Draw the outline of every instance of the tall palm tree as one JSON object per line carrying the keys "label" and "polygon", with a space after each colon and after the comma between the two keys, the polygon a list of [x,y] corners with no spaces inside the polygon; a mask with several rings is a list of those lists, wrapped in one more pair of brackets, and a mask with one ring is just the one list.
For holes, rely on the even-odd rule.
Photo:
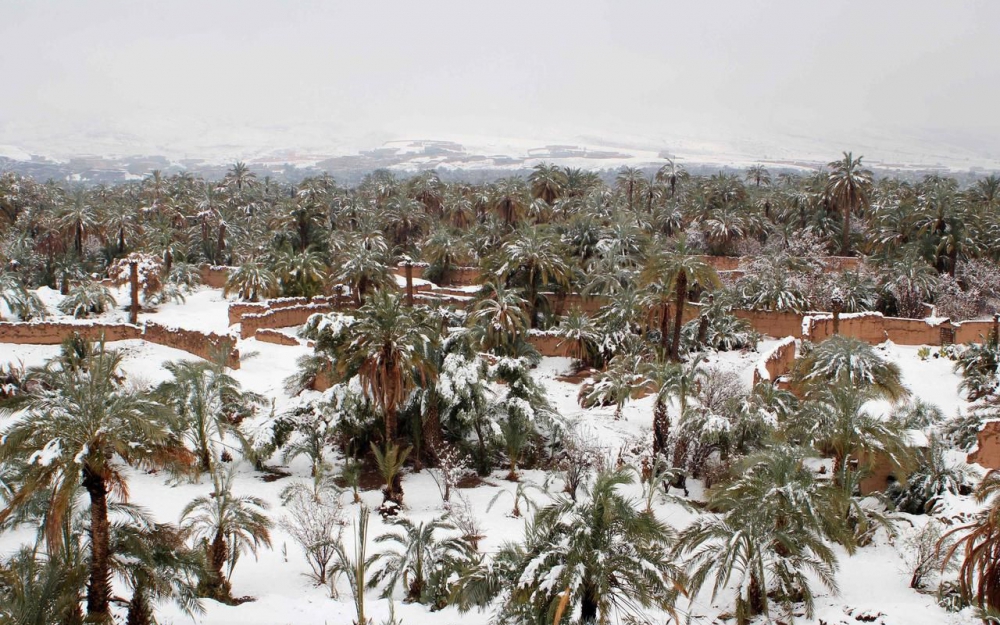
{"label": "tall palm tree", "polygon": [[396,436],[398,408],[414,388],[437,376],[429,350],[437,338],[438,333],[420,309],[408,307],[398,294],[378,292],[359,310],[357,322],[350,327],[353,340],[343,345],[334,367],[339,379],[347,380],[355,375],[359,377],[363,391],[379,410],[384,420],[386,443],[392,443]]}
{"label": "tall palm tree", "polygon": [[599,473],[588,490],[577,502],[564,498],[537,511],[526,527],[524,544],[506,543],[489,563],[485,562],[467,572],[458,582],[457,594],[459,609],[484,608],[501,598],[496,621],[547,625],[558,621],[553,618],[579,606],[580,624],[609,623],[615,614],[642,619],[645,610],[656,608],[672,613],[677,597],[683,589],[683,575],[668,553],[675,539],[673,530],[635,501],[623,495],[620,489],[633,483],[633,470],[624,469]]}
{"label": "tall palm tree", "polygon": [[640,282],[647,290],[650,300],[649,310],[658,312],[662,347],[667,348],[668,310],[667,306],[672,302],[674,314],[673,338],[669,346],[669,355],[672,360],[679,361],[680,340],[684,308],[689,290],[695,287],[716,287],[720,285],[719,277],[712,267],[696,256],[688,254],[683,241],[675,251],[658,250],[649,257],[640,275]]}
{"label": "tall palm tree", "polygon": [[128,499],[128,486],[123,467],[159,468],[190,463],[191,455],[170,436],[163,410],[148,394],[124,384],[119,369],[122,357],[102,344],[77,363],[60,360],[52,361],[38,374],[42,383],[25,398],[25,412],[6,428],[0,448],[0,463],[24,462],[25,472],[0,515],[1,522],[45,492],[50,501],[43,526],[44,534],[49,545],[58,546],[62,539],[62,524],[80,488],[86,489],[90,502],[90,571],[87,593],[88,619],[97,622],[110,622],[111,570],[110,525],[108,518],[109,496],[124,501]]}
{"label": "tall palm tree", "polygon": [[850,222],[852,214],[869,205],[869,199],[873,186],[873,175],[871,171],[862,167],[862,157],[854,158],[851,152],[845,152],[842,159],[829,163],[830,173],[826,186],[826,192],[833,202],[837,204],[843,216],[841,254],[847,256],[850,252]]}
{"label": "tall palm tree", "polygon": [[538,227],[520,228],[510,240],[503,245],[499,253],[497,273],[510,285],[523,286],[527,303],[527,314],[530,327],[537,327],[537,311],[540,303],[544,303],[544,297],[539,294],[540,289],[550,284],[569,287],[570,268],[565,259],[560,241],[543,228]]}
{"label": "tall palm tree", "polygon": [[527,302],[520,294],[520,290],[505,287],[502,283],[487,283],[481,288],[478,301],[474,304],[468,322],[480,333],[483,350],[507,353],[514,346],[522,335],[527,332],[530,324],[526,312]]}
{"label": "tall palm tree", "polygon": [[542,200],[551,207],[563,194],[568,184],[568,179],[565,171],[552,164],[540,163],[534,167],[529,177],[529,182],[531,189],[532,197]]}
{"label": "tall palm tree", "polygon": [[[209,570],[205,579],[199,581],[199,595],[223,602],[232,602],[229,578],[239,556],[246,550],[255,555],[261,546],[271,547],[270,534],[272,523],[263,512],[269,507],[263,499],[249,495],[237,496],[231,491],[235,474],[233,470],[223,472],[217,469],[213,474],[214,490],[212,494],[194,499],[183,510],[181,516],[181,528],[204,545]],[[228,563],[229,576],[223,572]]]}

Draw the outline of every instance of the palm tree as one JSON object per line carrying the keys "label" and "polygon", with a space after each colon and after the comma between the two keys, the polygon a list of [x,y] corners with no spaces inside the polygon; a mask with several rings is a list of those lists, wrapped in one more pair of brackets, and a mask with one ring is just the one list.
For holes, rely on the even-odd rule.
{"label": "palm tree", "polygon": [[563,170],[552,164],[541,163],[535,166],[529,177],[529,181],[533,198],[540,199],[551,206],[562,196],[568,183],[567,175]]}
{"label": "palm tree", "polygon": [[251,416],[265,403],[264,397],[255,393],[242,391],[239,382],[225,372],[224,364],[204,361],[177,361],[164,364],[164,369],[174,377],[162,383],[153,391],[162,403],[171,409],[174,419],[172,429],[180,437],[187,439],[194,449],[199,460],[201,472],[212,473],[216,465],[217,447],[223,444],[227,435],[233,435],[245,452],[250,446],[237,424],[245,418]]}
{"label": "palm tree", "polygon": [[335,365],[336,378],[346,380],[355,375],[359,377],[363,391],[379,410],[384,420],[386,443],[395,441],[398,407],[416,386],[427,383],[436,376],[428,350],[436,340],[437,332],[420,309],[410,309],[398,294],[378,292],[359,310],[358,321],[350,327],[353,340],[343,345]]}
{"label": "palm tree", "polygon": [[869,205],[869,197],[873,187],[873,175],[871,171],[862,168],[862,157],[854,159],[851,152],[845,152],[842,159],[829,163],[830,173],[826,188],[826,192],[833,202],[838,205],[843,216],[843,223],[841,247],[841,254],[845,256],[850,255],[850,224],[851,214]]}
{"label": "palm tree", "polygon": [[680,407],[679,414],[683,415],[686,411],[688,397],[693,397],[699,379],[703,374],[703,370],[699,367],[705,355],[698,355],[691,362],[684,365],[660,358],[640,366],[641,384],[652,391],[655,395],[653,430],[653,445],[652,450],[654,458],[667,453],[667,444],[671,425],[667,404],[673,396],[678,398]]}
{"label": "palm tree", "polygon": [[657,250],[647,261],[640,275],[640,283],[647,289],[648,309],[658,313],[662,347],[667,348],[668,308],[672,296],[674,311],[673,338],[669,346],[669,357],[675,361],[679,361],[680,338],[685,304],[690,289],[696,287],[715,287],[720,285],[719,277],[713,268],[698,257],[688,254],[683,240],[676,250],[667,252]]}
{"label": "palm tree", "polygon": [[223,292],[226,297],[235,292],[243,301],[257,301],[262,298],[268,298],[277,294],[279,290],[278,276],[257,259],[246,262],[229,275]]}
{"label": "palm tree", "polygon": [[758,188],[762,186],[767,187],[771,185],[771,179],[770,172],[761,164],[757,164],[748,168],[745,174],[745,179],[748,183],[751,182]]}
{"label": "palm tree", "polygon": [[512,349],[518,340],[528,329],[529,321],[525,311],[528,302],[514,289],[507,288],[501,283],[486,283],[480,291],[480,298],[474,305],[468,321],[483,334],[481,342],[484,350],[500,350],[503,354]]}
{"label": "palm tree", "polygon": [[895,402],[908,398],[910,391],[903,385],[899,366],[880,357],[870,345],[858,339],[838,334],[831,336],[811,349],[795,362],[792,374],[794,382],[808,394],[814,391],[822,391],[833,386],[851,386],[870,391],[877,396]]}
{"label": "palm tree", "polygon": [[585,397],[585,403],[590,405],[599,404],[615,404],[615,410],[613,418],[616,422],[621,419],[624,403],[630,399],[632,394],[639,385],[642,379],[636,372],[638,363],[635,358],[622,354],[613,358],[607,370],[598,375],[594,384]]}
{"label": "palm tree", "polygon": [[677,185],[681,182],[689,178],[689,174],[686,171],[683,166],[677,165],[673,160],[668,158],[667,163],[658,170],[655,177],[660,181],[667,183],[670,189],[670,197],[673,198],[675,196]]}
{"label": "palm tree", "polygon": [[30,547],[23,547],[0,565],[0,603],[2,607],[0,621],[10,625],[48,625],[56,622],[62,625],[83,625],[83,618],[79,603],[79,592],[86,580],[86,568],[82,562],[68,563],[63,558],[43,556]]}
{"label": "palm tree", "polygon": [[[263,499],[249,495],[237,496],[231,491],[235,474],[234,470],[223,472],[217,469],[212,475],[214,487],[212,494],[194,499],[183,510],[181,516],[181,528],[204,546],[208,569],[206,578],[199,581],[199,595],[227,603],[233,601],[229,577],[240,555],[247,550],[255,555],[260,546],[271,547],[270,531],[272,523],[263,512],[269,507]],[[222,570],[228,563],[228,576]]]}
{"label": "palm tree", "polygon": [[537,327],[537,312],[540,302],[544,303],[544,296],[540,296],[539,290],[551,283],[569,287],[570,269],[563,255],[560,243],[556,238],[549,235],[547,230],[538,227],[520,228],[511,239],[503,245],[499,253],[497,273],[503,278],[508,286],[515,284],[523,286],[528,306],[527,312],[530,328]]}
{"label": "palm tree", "polygon": [[79,188],[74,192],[72,203],[61,211],[60,222],[62,228],[69,231],[73,240],[73,248],[79,258],[82,254],[84,240],[97,228],[99,221],[97,214],[90,202],[88,195],[84,189]]}
{"label": "palm tree", "polygon": [[444,517],[417,524],[408,519],[399,517],[388,520],[388,524],[401,531],[390,531],[376,538],[375,543],[388,543],[391,549],[375,554],[371,560],[371,566],[377,566],[368,582],[368,588],[375,588],[384,583],[383,596],[388,597],[396,586],[402,583],[405,589],[407,602],[430,603],[433,610],[444,607],[448,596],[448,577],[470,557],[470,549],[467,543],[458,536],[442,538],[436,534],[455,531],[456,527]]}
{"label": "palm tree", "polygon": [[811,399],[803,409],[792,416],[787,427],[790,436],[801,443],[813,446],[820,451],[831,455],[834,460],[834,479],[841,480],[841,471],[846,470],[848,458],[858,459],[862,470],[871,467],[880,455],[897,467],[906,467],[911,462],[912,456],[903,427],[894,421],[880,419],[864,409],[866,402],[879,397],[874,391],[840,381],[816,390],[810,395]]}
{"label": "palm tree", "polygon": [[[1000,490],[1000,471],[992,470],[984,477],[975,493],[976,501],[981,504],[989,502],[977,515],[975,520],[971,523],[957,527],[945,533],[938,545],[939,550],[947,549],[944,555],[944,562],[948,562],[961,551],[963,558],[959,571],[959,588],[966,601],[975,601],[979,607],[985,609],[1000,610],[1000,498],[995,497]],[[949,548],[947,541],[959,537]]]}
{"label": "palm tree", "polygon": [[[43,524],[43,532],[48,543],[56,548],[61,543],[63,522],[80,488],[86,489],[90,501],[90,571],[87,593],[88,618],[96,622],[110,621],[111,575],[112,556],[108,515],[109,496],[127,501],[128,491],[124,465],[148,468],[183,466],[190,462],[190,454],[171,437],[161,407],[142,391],[125,385],[119,370],[122,357],[102,344],[77,363],[61,360],[51,361],[39,375],[42,383],[25,398],[25,412],[5,429],[0,449],[0,463],[24,462],[25,472],[0,515],[0,523],[44,493],[50,500]],[[33,458],[44,458],[46,462],[29,462]]]}
{"label": "palm tree", "polygon": [[282,285],[283,295],[311,298],[322,292],[327,274],[327,266],[325,258],[318,250],[309,248],[297,254],[280,254],[275,265],[276,272]]}
{"label": "palm tree", "polygon": [[353,554],[349,553],[341,540],[336,542],[336,561],[330,572],[334,580],[341,575],[347,576],[351,589],[357,617],[353,625],[369,625],[370,621],[365,616],[365,589],[368,577],[368,568],[372,558],[367,557],[370,510],[362,504],[359,509],[358,523],[354,528],[355,532],[354,549]]}
{"label": "palm tree", "polygon": [[614,614],[624,614],[626,618],[643,618],[645,610],[656,608],[673,613],[673,606],[683,587],[683,576],[668,552],[675,539],[673,529],[642,509],[639,503],[622,495],[620,489],[633,483],[633,470],[625,468],[599,473],[586,494],[577,503],[567,497],[537,511],[526,527],[524,544],[506,543],[489,563],[483,563],[465,573],[458,582],[456,593],[459,609],[484,608],[500,598],[497,621],[546,625],[555,622],[554,617],[579,606],[580,623],[608,623]]}
{"label": "palm tree", "polygon": [[842,491],[816,479],[814,472],[803,464],[803,451],[786,447],[777,447],[746,459],[741,466],[741,475],[730,483],[709,492],[709,508],[714,514],[700,517],[682,533],[677,550],[678,555],[687,555],[692,598],[713,577],[712,598],[729,585],[737,588],[735,614],[738,625],[747,625],[754,615],[768,613],[770,600],[780,603],[790,616],[794,604],[804,603],[809,619],[813,614],[813,580],[817,580],[831,591],[837,592],[836,578],[837,559],[825,540],[843,538],[845,531],[839,513],[843,508]]}
{"label": "palm tree", "polygon": [[529,203],[527,190],[522,179],[514,177],[499,179],[493,186],[490,203],[492,208],[508,228],[514,228],[522,219]]}
{"label": "palm tree", "polygon": [[87,316],[91,314],[102,314],[117,304],[109,288],[99,283],[87,281],[72,288],[67,296],[59,305],[60,311],[78,318]]}

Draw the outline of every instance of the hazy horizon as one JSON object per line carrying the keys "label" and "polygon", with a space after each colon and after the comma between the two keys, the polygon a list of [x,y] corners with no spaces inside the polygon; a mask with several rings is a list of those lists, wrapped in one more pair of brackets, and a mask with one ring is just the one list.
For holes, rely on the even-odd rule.
{"label": "hazy horizon", "polygon": [[8,97],[0,98],[0,143],[47,155],[159,153],[190,157],[282,149],[344,154],[401,138],[452,139],[491,146],[566,143],[627,146],[639,150],[673,149],[794,158],[858,148],[874,159],[940,159],[986,166],[1000,161],[1000,121],[990,110],[1000,94],[999,71],[991,62],[1000,52],[992,27],[1000,16],[1000,4],[927,2],[831,3],[773,2],[765,10],[752,3],[505,3],[501,6],[462,2],[401,3],[243,2],[20,2],[0,0],[4,16],[0,35],[9,51],[0,61]]}

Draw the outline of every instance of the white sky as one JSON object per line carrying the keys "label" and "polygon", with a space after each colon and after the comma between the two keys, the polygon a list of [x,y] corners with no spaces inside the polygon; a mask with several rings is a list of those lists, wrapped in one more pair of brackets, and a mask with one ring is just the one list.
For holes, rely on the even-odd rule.
{"label": "white sky", "polygon": [[320,148],[373,147],[387,139],[405,137],[443,138],[479,136],[574,142],[597,138],[659,150],[672,136],[746,143],[819,140],[837,146],[897,144],[995,154],[1000,140],[999,2],[920,0],[864,2],[814,1],[559,2],[387,1],[322,2],[305,0],[155,1],[0,0],[0,143],[54,151],[155,150],[183,144],[189,150],[220,144]]}

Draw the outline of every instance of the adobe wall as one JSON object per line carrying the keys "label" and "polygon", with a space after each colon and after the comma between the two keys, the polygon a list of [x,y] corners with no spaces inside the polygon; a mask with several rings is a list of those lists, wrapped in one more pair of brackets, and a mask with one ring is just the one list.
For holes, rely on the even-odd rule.
{"label": "adobe wall", "polygon": [[[879,313],[841,314],[839,325],[840,334],[862,340],[871,344],[880,344],[888,338],[884,326],[884,317]],[[828,313],[806,316],[803,321],[803,336],[814,342],[819,343],[834,334],[833,315]]]}
{"label": "adobe wall", "polygon": [[240,352],[235,348],[236,340],[234,336],[164,326],[151,322],[146,322],[142,338],[150,342],[186,351],[206,360],[214,361],[222,354],[226,354],[227,366],[234,369],[240,369]]}
{"label": "adobe wall", "polygon": [[771,311],[739,310],[733,310],[735,316],[747,320],[756,331],[762,335],[774,337],[784,337],[791,336],[797,338],[802,338],[803,319],[804,315],[800,313]]}
{"label": "adobe wall", "polygon": [[967,462],[971,464],[974,463],[988,469],[1000,469],[1000,421],[991,421],[986,423],[983,427],[977,434],[977,438],[978,446],[967,456]]}
{"label": "adobe wall", "polygon": [[322,297],[309,298],[301,297],[292,297],[268,299],[261,302],[231,302],[228,306],[228,315],[229,325],[240,323],[243,317],[247,315],[263,314],[271,310],[313,304],[324,304],[332,302],[334,298]]}
{"label": "adobe wall", "polygon": [[585,297],[579,294],[574,293],[568,294],[562,294],[546,293],[553,313],[560,316],[566,315],[574,309],[578,309],[583,313],[587,315],[594,315],[598,313],[601,307],[608,303],[608,298],[599,296],[591,297]]}
{"label": "adobe wall", "polygon": [[[439,286],[469,286],[478,284],[481,273],[479,267],[460,267],[448,271],[446,275],[446,279],[441,281]],[[424,275],[427,265],[414,263],[412,270],[413,279],[424,279]],[[398,266],[393,269],[394,274],[405,279],[406,273],[404,266]]]}
{"label": "adobe wall", "polygon": [[202,284],[214,288],[220,289],[224,288],[228,279],[229,273],[234,268],[225,266],[215,266],[206,264],[199,267],[199,272]]}
{"label": "adobe wall", "polygon": [[142,327],[121,323],[79,323],[38,321],[40,322],[0,322],[0,343],[11,343],[49,345],[60,344],[75,333],[88,340],[95,341],[103,337],[105,341],[109,342],[142,338]]}
{"label": "adobe wall", "polygon": [[941,326],[932,325],[921,319],[913,319],[885,317],[883,321],[883,327],[888,339],[899,345],[941,345]]}
{"label": "adobe wall", "polygon": [[[859,484],[860,493],[863,497],[876,492],[883,492],[889,487],[889,479],[897,469],[894,463],[886,456],[880,453],[874,459],[869,475],[861,480]],[[867,462],[868,458],[867,454],[860,454],[858,458],[860,462]]]}
{"label": "adobe wall", "polygon": [[763,355],[754,370],[753,375],[753,385],[763,381],[776,381],[790,370],[796,356],[796,341],[794,337],[788,336],[770,350]]}
{"label": "adobe wall", "polygon": [[276,309],[268,310],[262,313],[244,315],[240,321],[241,325],[240,336],[245,339],[255,335],[256,331],[263,328],[277,328],[294,326],[304,324],[311,315],[318,313],[333,312],[337,308],[331,303],[320,302],[306,305],[294,305]]}
{"label": "adobe wall", "polygon": [[255,340],[286,346],[297,346],[301,344],[299,340],[273,329],[262,328],[257,330],[254,335]]}
{"label": "adobe wall", "polygon": [[572,342],[561,337],[547,334],[537,333],[529,333],[528,342],[544,357],[569,357],[573,349]]}
{"label": "adobe wall", "polygon": [[988,338],[993,331],[994,323],[991,319],[984,321],[966,321],[955,324],[955,335],[954,340],[956,344],[975,342],[982,342],[984,338]]}
{"label": "adobe wall", "polygon": [[0,343],[10,343],[50,345],[59,344],[76,333],[87,340],[104,340],[108,342],[139,339],[188,352],[203,359],[213,360],[218,353],[227,353],[227,366],[237,370],[240,366],[240,352],[234,348],[236,337],[176,328],[171,328],[147,321],[142,327],[129,324],[52,322],[0,323]]}

